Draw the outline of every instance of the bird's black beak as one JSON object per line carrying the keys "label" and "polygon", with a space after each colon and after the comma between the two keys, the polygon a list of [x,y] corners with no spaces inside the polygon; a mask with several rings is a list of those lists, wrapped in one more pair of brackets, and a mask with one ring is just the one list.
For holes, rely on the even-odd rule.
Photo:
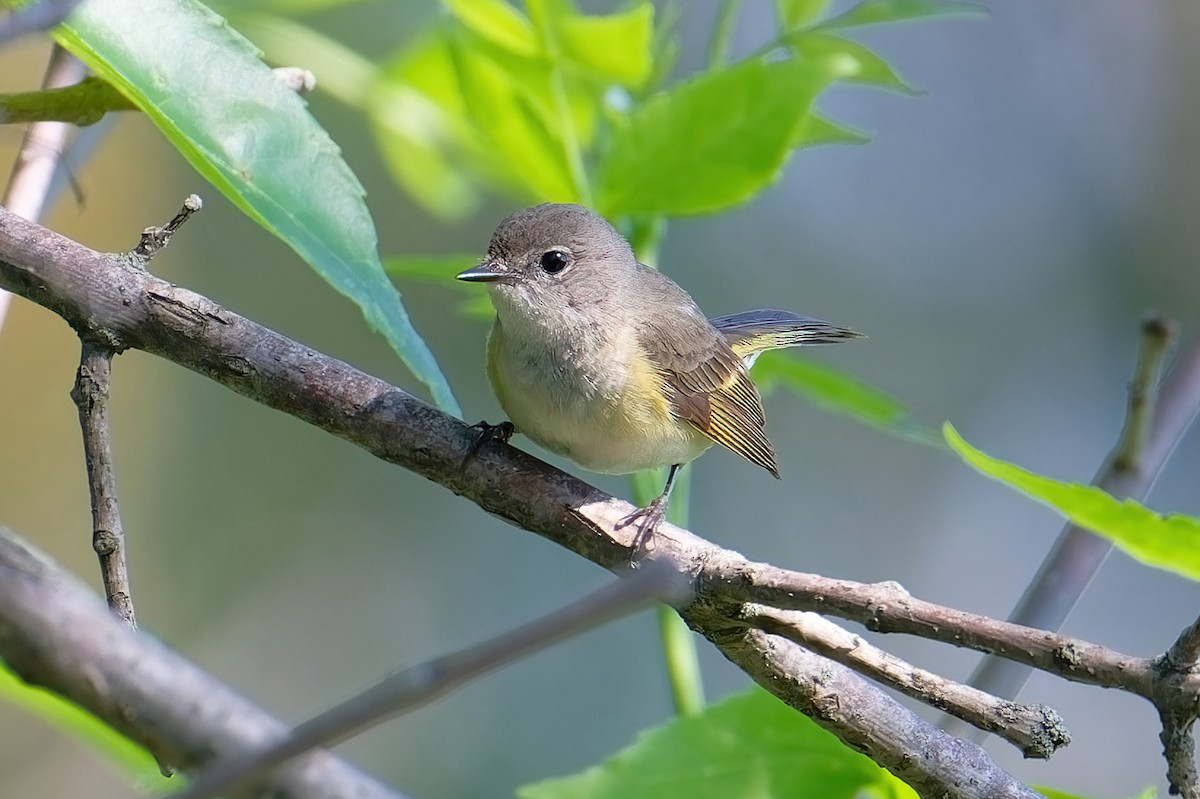
{"label": "bird's black beak", "polygon": [[458,274],[457,279],[470,282],[493,282],[501,279],[509,275],[509,271],[506,266],[495,261],[485,261]]}

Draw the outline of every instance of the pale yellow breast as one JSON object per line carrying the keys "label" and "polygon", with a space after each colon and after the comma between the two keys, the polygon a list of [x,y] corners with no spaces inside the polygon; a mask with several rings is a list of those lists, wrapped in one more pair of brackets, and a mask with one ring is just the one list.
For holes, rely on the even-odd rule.
{"label": "pale yellow breast", "polygon": [[548,450],[568,457],[586,468],[596,472],[624,473],[688,462],[703,453],[713,442],[689,425],[672,416],[658,376],[641,353],[632,332],[622,340],[606,342],[602,351],[549,357],[544,346],[523,345],[511,337],[497,321],[488,340],[488,374],[498,399],[515,428]]}

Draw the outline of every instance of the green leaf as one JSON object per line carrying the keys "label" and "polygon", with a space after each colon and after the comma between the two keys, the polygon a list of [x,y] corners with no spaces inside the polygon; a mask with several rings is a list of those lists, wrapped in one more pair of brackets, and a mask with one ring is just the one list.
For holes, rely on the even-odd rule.
{"label": "green leaf", "polygon": [[456,254],[454,255],[432,256],[411,255],[387,257],[383,262],[385,271],[394,278],[410,279],[446,285],[448,287],[467,289],[477,294],[478,285],[473,287],[454,279],[458,273],[478,263],[480,259],[479,254]]}
{"label": "green leaf", "polygon": [[842,80],[874,85],[908,94],[920,93],[898,76],[887,61],[864,45],[832,34],[812,31],[799,31],[786,36],[787,43],[799,54],[806,58],[839,59]]}
{"label": "green leaf", "polygon": [[397,279],[427,283],[456,291],[466,297],[459,305],[458,310],[465,315],[487,319],[494,317],[495,312],[486,291],[482,291],[478,285],[469,284],[453,279],[457,273],[479,262],[479,254],[440,256],[397,256],[384,259],[384,267],[388,274]]}
{"label": "green leaf", "polygon": [[753,59],[724,70],[707,73],[650,99],[631,114],[626,125],[615,131],[600,178],[598,206],[602,214],[611,218],[634,214],[688,215],[717,211],[745,201],[777,178],[791,151],[798,128],[817,94],[836,76],[826,62],[790,60],[770,63]]}
{"label": "green leaf", "polygon": [[149,752],[84,710],[47,690],[26,684],[0,661],[0,699],[22,709],[91,746],[111,763],[133,780],[138,793],[159,795],[168,792],[176,786],[161,775],[158,764]]}
{"label": "green leaf", "polygon": [[823,21],[816,27],[826,30],[841,29],[927,18],[949,16],[974,16],[986,14],[987,10],[983,6],[955,0],[865,0],[842,14]]}
{"label": "green leaf", "polygon": [[458,406],[430,351],[416,332],[379,262],[374,225],[363,201],[363,189],[324,130],[309,115],[302,99],[278,82],[251,45],[204,5],[188,0],[88,0],[55,33],[62,44],[123,93],[151,119],[191,165],[242,210],[292,247],[333,287],[359,305],[369,325],[380,332],[418,378],[428,385],[439,406],[457,415]]}
{"label": "green leaf", "polygon": [[556,33],[563,57],[597,79],[614,82],[630,88],[641,87],[650,75],[653,65],[652,44],[654,36],[653,25],[654,8],[650,2],[643,2],[624,12],[603,16],[568,15],[558,20]]}
{"label": "green leaf", "polygon": [[828,6],[831,0],[776,0],[776,7],[782,29],[789,30],[799,28],[816,20]]}
{"label": "green leaf", "polygon": [[451,49],[463,97],[472,119],[474,130],[491,144],[494,151],[493,167],[505,170],[512,188],[523,190],[529,199],[558,202],[580,202],[559,132],[550,128],[539,104],[532,99],[522,83],[515,79],[513,72],[478,49],[457,41]]}
{"label": "green leaf", "polygon": [[529,19],[504,0],[442,0],[448,9],[463,25],[488,41],[517,55],[532,57],[541,54],[541,47]]}
{"label": "green leaf", "polygon": [[936,433],[915,421],[907,410],[899,401],[853,376],[828,365],[779,352],[765,352],[756,362],[753,371],[755,383],[766,393],[781,385],[807,397],[820,407],[845,414],[864,423],[917,442],[941,446]]}
{"label": "green leaf", "polygon": [[699,715],[678,717],[661,727],[642,733],[637,740],[602,764],[570,777],[547,780],[518,788],[519,799],[625,799],[629,797],[654,797],[658,799],[728,799],[732,797],[818,797],[822,799],[851,799],[861,790],[869,788],[881,780],[882,770],[864,756],[842,745],[835,737],[761,689],[756,688],[708,707]]}
{"label": "green leaf", "polygon": [[950,424],[946,423],[943,428],[944,437],[951,447],[972,467],[1056,509],[1074,523],[1112,541],[1116,546],[1143,563],[1177,573],[1193,580],[1200,580],[1200,519],[1180,514],[1161,515],[1130,499],[1120,501],[1097,487],[1058,481],[1038,475],[1006,462],[991,457],[967,444]]}
{"label": "green leaf", "polygon": [[793,143],[794,148],[809,147],[832,144],[858,145],[868,143],[871,139],[870,135],[833,121],[817,113],[810,113],[798,128]]}
{"label": "green leaf", "polygon": [[[1055,789],[1039,786],[1035,789],[1049,799],[1088,799],[1087,797]],[[1156,799],[1158,795],[1157,790],[1153,787],[1148,787],[1143,792],[1132,799]]]}

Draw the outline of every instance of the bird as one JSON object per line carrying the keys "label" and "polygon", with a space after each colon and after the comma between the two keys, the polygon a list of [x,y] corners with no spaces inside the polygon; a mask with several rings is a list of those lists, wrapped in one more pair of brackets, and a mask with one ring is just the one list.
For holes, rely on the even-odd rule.
{"label": "bird", "polygon": [[515,212],[497,226],[481,263],[458,274],[456,279],[485,284],[496,313],[487,341],[487,375],[508,422],[497,425],[481,423],[482,437],[505,440],[517,431],[549,451],[566,457],[592,472],[621,474],[668,467],[667,483],[655,500],[618,521],[617,529],[637,525],[630,551],[643,552],[664,519],[679,469],[717,443],[780,478],[776,455],[766,434],[763,402],[748,370],[760,353],[771,349],[842,342],[862,336],[856,331],[787,311],[759,309],[708,319],[685,290],[661,272],[639,262],[630,244],[607,220],[581,205],[546,203]]}

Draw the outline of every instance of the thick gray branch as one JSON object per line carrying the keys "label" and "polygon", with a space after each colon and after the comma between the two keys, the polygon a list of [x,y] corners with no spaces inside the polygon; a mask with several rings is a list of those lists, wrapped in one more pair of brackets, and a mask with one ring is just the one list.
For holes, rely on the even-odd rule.
{"label": "thick gray branch", "polygon": [[[47,564],[0,528],[0,656],[21,678],[65,696],[152,751],[161,760],[190,770],[220,754],[238,752],[281,738],[289,727],[148,636],[138,634],[110,613],[90,590]],[[296,799],[402,799],[399,794],[353,769],[326,751],[309,754],[282,770],[273,784],[274,796]]]}

